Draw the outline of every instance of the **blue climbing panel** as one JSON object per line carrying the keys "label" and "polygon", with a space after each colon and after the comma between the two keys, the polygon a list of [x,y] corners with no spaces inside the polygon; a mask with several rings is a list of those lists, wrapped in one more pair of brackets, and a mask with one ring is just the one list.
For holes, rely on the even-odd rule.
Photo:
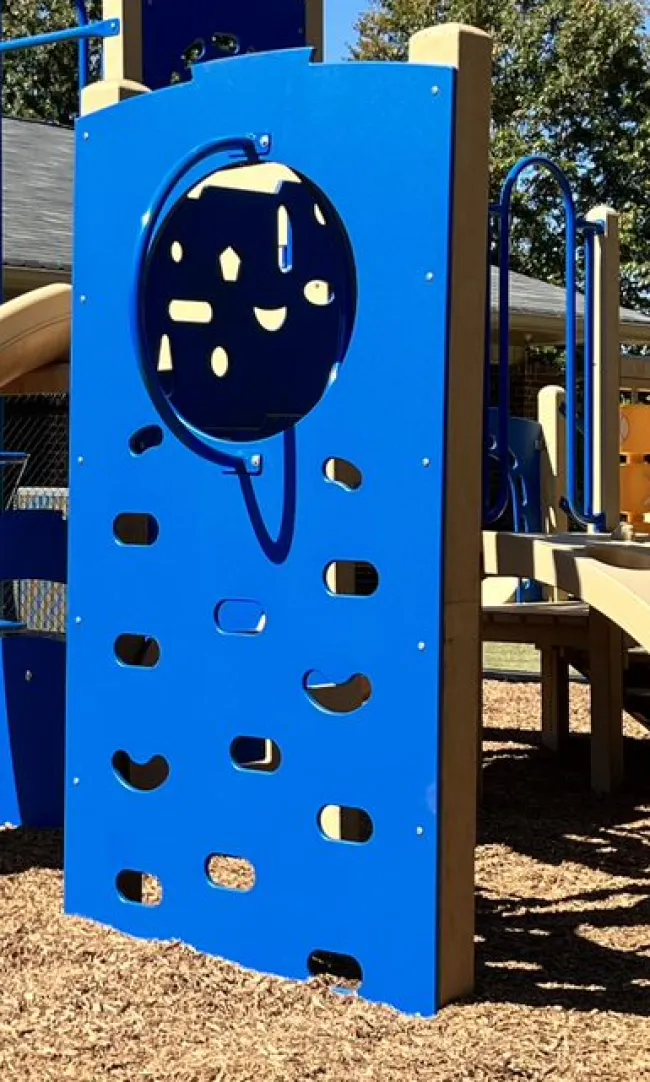
{"label": "blue climbing panel", "polygon": [[[438,821],[448,304],[455,73],[416,65],[311,65],[306,49],[199,65],[190,82],[84,118],[77,131],[71,495],[72,504],[67,756],[66,909],[140,937],[175,938],[255,969],[299,979],[328,968],[342,976],[362,974],[362,995],[428,1015],[438,1006]],[[105,207],[105,226],[97,228],[97,205]]]}
{"label": "blue climbing panel", "polygon": [[193,0],[146,0],[143,4],[143,74],[145,85],[155,90],[190,77],[189,63],[230,57],[251,52],[296,48],[306,45],[306,0]]}

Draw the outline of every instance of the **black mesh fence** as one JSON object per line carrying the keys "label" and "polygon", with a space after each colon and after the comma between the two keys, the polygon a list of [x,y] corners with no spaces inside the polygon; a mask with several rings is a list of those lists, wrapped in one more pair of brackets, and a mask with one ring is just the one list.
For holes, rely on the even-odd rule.
{"label": "black mesh fence", "polygon": [[[68,511],[68,463],[69,405],[68,394],[55,395],[11,396],[3,399],[3,450],[6,455],[20,456],[5,462],[0,471],[0,491],[3,509],[36,509]],[[63,584],[31,580],[0,583],[1,618],[24,623],[29,629],[45,633],[64,633],[66,620],[67,590]]]}

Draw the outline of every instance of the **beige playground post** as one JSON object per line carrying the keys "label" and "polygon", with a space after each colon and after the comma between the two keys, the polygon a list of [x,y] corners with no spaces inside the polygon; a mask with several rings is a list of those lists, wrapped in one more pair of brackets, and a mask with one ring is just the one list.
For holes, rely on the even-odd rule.
{"label": "beige playground post", "polygon": [[[594,511],[605,513],[607,530],[614,531],[620,524],[620,369],[621,347],[620,322],[620,252],[618,214],[608,207],[597,207],[587,215],[587,221],[603,221],[604,233],[595,239],[594,412],[593,421],[594,443]],[[593,608],[590,612],[590,661],[592,749],[592,782],[597,791],[610,792],[621,783],[623,772],[623,684],[624,636],[620,626]]]}
{"label": "beige playground post", "polygon": [[410,40],[410,60],[415,63],[451,66],[457,69],[456,126],[449,375],[449,409],[447,427],[447,480],[445,522],[444,625],[445,631],[442,730],[440,925],[440,997],[443,1004],[472,990],[474,982],[474,859],[476,820],[475,776],[481,700],[480,568],[481,558],[483,390],[486,241],[487,234],[492,45],[489,36],[468,26],[448,25],[422,31]]}
{"label": "beige playground post", "polygon": [[142,0],[102,0],[102,14],[104,19],[118,19],[120,23],[120,35],[105,40],[103,47],[103,78],[85,87],[81,95],[81,116],[87,115],[120,103],[148,91],[142,83],[143,73],[142,50]]}

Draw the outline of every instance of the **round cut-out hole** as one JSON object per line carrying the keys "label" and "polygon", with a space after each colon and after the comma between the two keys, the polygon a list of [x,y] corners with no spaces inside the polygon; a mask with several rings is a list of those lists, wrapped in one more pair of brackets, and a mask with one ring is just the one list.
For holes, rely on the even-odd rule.
{"label": "round cut-out hole", "polygon": [[338,596],[349,596],[368,597],[376,593],[379,586],[379,573],[373,564],[363,561],[334,561],[325,568],[324,578],[328,591],[332,594]]}
{"label": "round cut-out hole", "polygon": [[125,869],[118,874],[116,881],[117,890],[123,899],[128,902],[149,907],[154,907],[161,904],[163,896],[163,889],[160,880],[151,874],[133,870]]}
{"label": "round cut-out hole", "polygon": [[325,476],[327,480],[338,485],[347,491],[355,491],[359,489],[363,482],[363,476],[361,472],[353,463],[341,458],[330,458],[325,462],[323,470]]}
{"label": "round cut-out hole", "polygon": [[197,38],[181,53],[181,58],[185,66],[188,67],[199,62],[205,56],[206,50],[206,42],[201,38]]}
{"label": "round cut-out hole", "polygon": [[279,769],[282,759],[280,748],[272,739],[248,736],[239,736],[231,743],[230,752],[233,764],[240,769],[250,771],[268,773],[274,773]]}
{"label": "round cut-out hole", "polygon": [[218,628],[223,634],[240,635],[257,635],[263,632],[267,623],[267,617],[262,607],[258,602],[250,600],[228,599],[220,602],[215,608],[215,621]]}
{"label": "round cut-out hole", "polygon": [[327,805],[319,811],[318,820],[319,828],[325,837],[331,840],[361,844],[367,843],[372,837],[374,830],[372,819],[367,812],[359,808],[334,805]]}
{"label": "round cut-out hole", "polygon": [[[154,405],[170,429],[194,451],[214,459],[224,454],[221,442],[252,443],[285,432],[314,410],[332,387],[331,374],[345,361],[352,337],[357,308],[357,276],[351,245],[344,224],[326,196],[310,181],[283,164],[232,162],[218,170],[216,154],[201,176],[190,170],[149,227],[151,234],[138,286],[142,317],[139,324],[143,377]],[[173,357],[173,381],[159,365],[160,342],[169,338],[169,356]],[[174,265],[169,256],[175,245],[182,247],[183,259]],[[323,224],[315,218],[314,204],[328,209]],[[228,358],[227,380],[224,371],[222,350]],[[299,356],[309,356],[309,364],[298,364]]]}
{"label": "round cut-out hole", "polygon": [[161,445],[163,441],[163,432],[161,427],[157,425],[151,425],[141,429],[132,435],[129,441],[129,446],[132,454],[139,456],[152,449]]}
{"label": "round cut-out hole", "polygon": [[330,986],[346,991],[357,991],[363,981],[363,972],[360,963],[351,955],[335,952],[318,950],[311,953],[308,959],[308,971],[312,977],[321,978]]}
{"label": "round cut-out hole", "polygon": [[141,792],[152,792],[162,787],[168,779],[170,772],[169,764],[165,757],[161,755],[152,756],[147,762],[139,762],[131,757],[126,751],[120,750],[115,753],[112,760],[112,765],[120,781],[129,788]]}
{"label": "round cut-out hole", "polygon": [[159,534],[159,526],[156,518],[152,515],[144,513],[122,513],[115,518],[113,526],[115,538],[122,544],[128,546],[151,546],[157,541]]}
{"label": "round cut-out hole", "polygon": [[372,695],[372,684],[368,677],[362,674],[355,674],[347,680],[339,683],[329,680],[320,672],[314,670],[307,673],[303,680],[303,687],[308,697],[315,705],[329,713],[348,714],[357,711],[369,701]]}
{"label": "round cut-out hole", "polygon": [[131,667],[154,668],[159,662],[161,654],[160,645],[156,639],[148,636],[133,634],[121,634],[115,642],[115,653],[118,660],[121,664]]}
{"label": "round cut-out hole", "polygon": [[243,858],[222,854],[212,854],[206,862],[206,874],[210,882],[216,887],[223,889],[245,893],[249,892],[254,888],[256,880],[255,868],[251,862]]}

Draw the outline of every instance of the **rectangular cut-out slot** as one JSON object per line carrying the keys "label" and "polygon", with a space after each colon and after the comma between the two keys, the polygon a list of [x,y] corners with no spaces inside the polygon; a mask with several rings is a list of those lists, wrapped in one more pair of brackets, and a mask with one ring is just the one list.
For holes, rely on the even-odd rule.
{"label": "rectangular cut-out slot", "polygon": [[160,880],[155,876],[126,868],[118,874],[116,884],[119,893],[125,901],[148,907],[154,907],[162,904],[163,890]]}
{"label": "rectangular cut-out slot", "polygon": [[370,597],[376,592],[379,586],[379,573],[374,565],[366,561],[335,560],[326,567],[325,576],[326,586],[331,593],[340,596]]}

